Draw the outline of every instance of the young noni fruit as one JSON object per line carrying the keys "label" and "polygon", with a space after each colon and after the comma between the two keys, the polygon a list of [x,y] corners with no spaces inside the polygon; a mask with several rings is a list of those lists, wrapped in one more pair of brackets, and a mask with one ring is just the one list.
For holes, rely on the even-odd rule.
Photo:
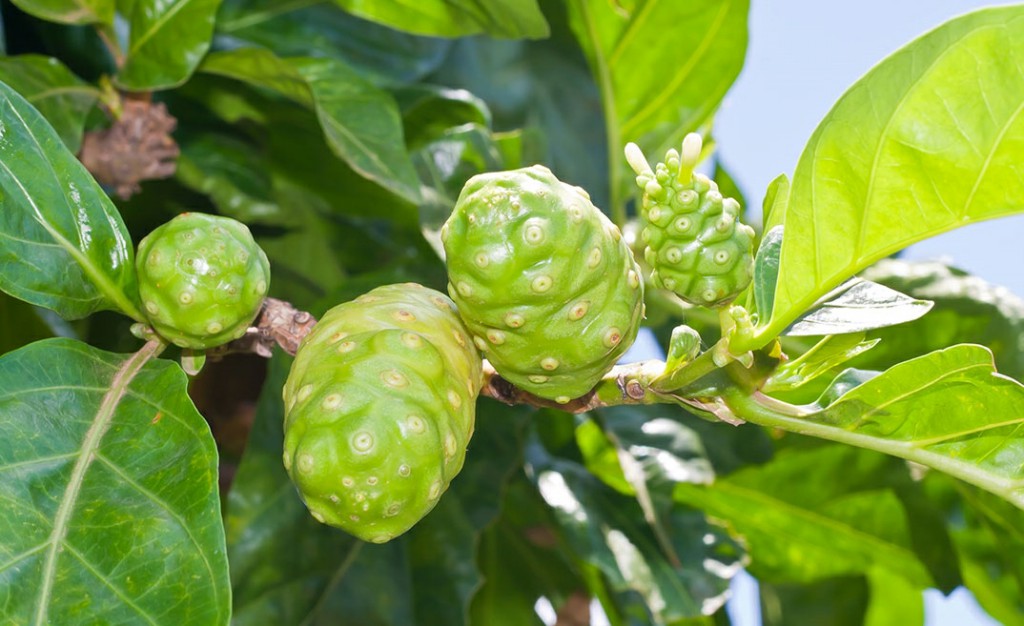
{"label": "young noni fruit", "polygon": [[136,259],[140,295],[148,321],[157,333],[174,344],[184,348],[200,350],[217,346],[242,336],[260,310],[269,287],[270,275],[269,261],[245,225],[231,218],[198,213],[183,213],[154,230],[139,243]]}
{"label": "young noni fruit", "polygon": [[449,290],[475,342],[498,373],[513,384],[540,397],[564,403],[591,390],[635,339],[643,313],[643,288],[638,267],[618,228],[595,207],[583,189],[560,182],[549,170],[539,165],[517,170],[477,175],[467,182],[441,234],[447,258]]}
{"label": "young noni fruit", "polygon": [[653,171],[636,143],[626,146],[626,159],[637,175],[636,182],[643,193],[641,212],[643,223],[641,238],[645,246],[644,259],[654,268],[651,277],[654,285],[671,290],[691,304],[715,307],[731,301],[751,282],[754,260],[754,229],[739,221],[741,207],[735,199],[723,197],[714,181],[693,172],[701,152],[701,137],[691,132],[683,141],[681,154],[673,149],[667,151],[664,163],[658,163]]}
{"label": "young noni fruit", "polygon": [[328,311],[300,346],[284,387],[285,414],[283,463],[312,515],[319,521],[340,528],[364,540],[383,543],[405,532],[434,507],[463,465],[467,444],[474,430],[475,404],[482,382],[481,359],[451,301],[442,294],[413,283],[382,286]]}

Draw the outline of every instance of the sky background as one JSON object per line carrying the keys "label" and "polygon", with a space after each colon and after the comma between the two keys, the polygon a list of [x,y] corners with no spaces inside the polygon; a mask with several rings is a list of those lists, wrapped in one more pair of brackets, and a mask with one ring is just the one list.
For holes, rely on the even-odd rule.
{"label": "sky background", "polygon": [[[987,6],[1013,3],[960,0],[861,0],[857,3],[804,0],[751,0],[750,39],[745,68],[727,97],[716,119],[715,132],[723,162],[739,183],[750,206],[759,209],[767,184],[780,173],[792,174],[806,141],[824,115],[848,87],[881,60],[916,37],[954,17]],[[904,256],[913,259],[942,258],[990,281],[1007,287],[1019,295],[1024,295],[1024,215],[969,226],[913,246]],[[979,609],[970,594],[961,588],[947,600],[938,592],[925,593],[927,626],[985,626],[998,624]],[[760,620],[756,597],[756,582],[744,575],[733,585],[736,596],[729,606],[734,626],[759,626]]]}

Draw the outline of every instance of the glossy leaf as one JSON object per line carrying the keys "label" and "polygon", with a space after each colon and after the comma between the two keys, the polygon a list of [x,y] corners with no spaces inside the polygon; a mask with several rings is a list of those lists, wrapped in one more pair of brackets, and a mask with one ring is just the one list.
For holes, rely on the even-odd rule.
{"label": "glossy leaf", "polygon": [[853,333],[842,335],[833,335],[825,337],[810,349],[794,359],[781,362],[761,388],[766,393],[771,393],[795,389],[815,380],[855,357],[873,348],[879,340],[866,340],[863,333]]}
{"label": "glossy leaf", "polygon": [[810,419],[825,429],[841,430],[848,435],[848,441],[927,465],[990,491],[1024,509],[1024,384],[995,373],[991,353],[986,348],[974,345],[958,345],[902,363],[843,394]]}
{"label": "glossy leaf", "polygon": [[787,336],[821,336],[861,332],[901,324],[915,320],[926,314],[933,307],[930,301],[915,299],[887,287],[870,281],[856,280],[835,290],[834,295],[801,316],[785,331]]}
{"label": "glossy leaf", "polygon": [[12,0],[13,4],[24,11],[39,18],[55,22],[70,24],[88,24],[97,23],[108,24],[112,22],[114,17],[115,0]]}
{"label": "glossy leaf", "polygon": [[79,318],[102,309],[120,310],[136,320],[143,319],[137,307],[137,291],[132,244],[116,208],[93,178],[70,152],[50,125],[27,101],[6,85],[0,84],[0,256],[4,261],[4,270],[0,275],[0,289],[27,302],[52,309],[67,319]]}
{"label": "glossy leaf", "polygon": [[781,252],[784,228],[783,226],[776,226],[766,233],[758,247],[755,259],[752,287],[755,299],[756,311],[761,318],[770,318],[772,309],[779,268],[779,256]]}
{"label": "glossy leaf", "polygon": [[712,517],[726,521],[731,529],[743,537],[751,555],[750,572],[756,576],[772,580],[804,583],[825,578],[865,573],[874,567],[884,567],[923,589],[932,582],[928,571],[914,553],[908,517],[896,494],[885,486],[889,474],[894,472],[893,460],[846,446],[823,446],[809,451],[790,449],[779,452],[769,464],[741,469],[708,485],[678,484],[675,489],[675,499],[703,510]]}
{"label": "glossy leaf", "polygon": [[[613,212],[632,193],[633,179],[624,160],[622,148],[628,141],[636,142],[645,152],[660,159],[669,147],[678,147],[684,135],[707,125],[743,65],[747,44],[748,0],[701,0],[689,2],[666,0],[647,0],[628,4],[572,0],[569,4],[571,26],[588,59],[594,76],[601,88],[605,112]],[[668,25],[686,25],[679,29]]]}
{"label": "glossy leaf", "polygon": [[198,136],[186,135],[178,137],[181,152],[178,161],[175,175],[185,186],[209,196],[219,212],[250,225],[258,223],[282,224],[294,221],[278,204],[274,197],[266,159],[257,147],[230,135],[210,133]]}
{"label": "glossy leaf", "polygon": [[131,9],[124,14],[129,23],[129,36],[123,65],[115,77],[115,82],[125,90],[146,91],[171,88],[180,85],[190,77],[208,51],[213,34],[215,17],[221,0],[131,0],[124,9]]}
{"label": "glossy leaf", "polygon": [[4,598],[4,616],[16,623],[167,623],[204,625],[227,624],[230,613],[230,592],[217,482],[217,453],[208,426],[186,394],[187,378],[176,364],[151,360],[152,348],[129,356],[107,353],[72,340],[52,338],[0,357],[0,473],[0,495],[5,503],[0,518],[0,597]]}
{"label": "glossy leaf", "polygon": [[1018,5],[982,10],[951,21],[909,44],[882,62],[846,92],[814,132],[798,164],[785,214],[773,212],[767,228],[785,222],[786,232],[780,262],[780,277],[771,321],[759,332],[762,340],[770,339],[825,293],[868,265],[914,242],[963,225],[1024,210],[1024,183],[1020,177],[1018,147],[1024,139],[1024,73],[1024,8]]}
{"label": "glossy leaf", "polygon": [[452,43],[448,40],[411,35],[357,17],[328,2],[283,4],[278,0],[223,0],[217,22],[217,41],[226,49],[250,46],[263,47],[281,56],[303,56],[332,58],[347,63],[373,83],[381,86],[415,82],[439,66]]}
{"label": "glossy leaf", "polygon": [[242,81],[274,91],[314,111],[319,119],[325,137],[333,152],[363,176],[413,202],[419,198],[414,169],[405,150],[398,111],[391,96],[373,86],[347,66],[337,60],[304,58],[284,60],[261,48],[212,53],[203,64],[202,71]]}
{"label": "glossy leaf", "polygon": [[548,26],[535,0],[521,0],[517,2],[509,2],[502,0],[441,0],[395,1],[334,0],[335,4],[356,15],[406,32],[441,37],[457,37],[476,34],[485,34],[496,37],[517,38],[523,37],[542,38],[549,34]]}
{"label": "glossy leaf", "polygon": [[569,545],[578,558],[600,569],[617,592],[634,592],[640,595],[656,620],[665,622],[699,616],[724,603],[728,581],[740,568],[737,547],[719,530],[709,525],[700,513],[676,508],[665,522],[673,530],[672,547],[679,560],[675,561],[661,551],[637,503],[610,490],[578,464],[551,456],[535,439],[527,448],[528,474],[541,495],[552,509]]}
{"label": "glossy leaf", "polygon": [[100,98],[100,91],[77,77],[57,59],[38,55],[20,55],[22,56],[0,58],[0,80],[18,92],[43,115],[58,134],[72,153],[77,153],[80,146],[86,118]]}
{"label": "glossy leaf", "polygon": [[992,350],[998,370],[1019,380],[1024,378],[1024,300],[1007,289],[990,283],[981,278],[938,262],[911,262],[899,260],[884,260],[871,268],[862,276],[918,298],[934,302],[934,308],[925,316],[905,326],[873,331],[868,336],[882,340],[876,349],[855,361],[856,368],[885,369],[905,359],[958,343],[978,343]]}

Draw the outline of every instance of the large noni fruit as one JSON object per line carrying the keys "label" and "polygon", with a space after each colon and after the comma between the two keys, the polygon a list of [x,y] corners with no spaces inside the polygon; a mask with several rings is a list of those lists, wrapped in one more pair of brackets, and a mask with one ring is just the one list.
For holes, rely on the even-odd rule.
{"label": "large noni fruit", "polygon": [[636,338],[643,312],[643,288],[638,267],[618,228],[593,205],[584,190],[561,182],[547,169],[539,165],[517,170],[476,175],[467,182],[442,232],[450,282],[449,290],[475,342],[498,373],[516,386],[541,397],[564,403],[591,390]]}
{"label": "large noni fruit", "polygon": [[136,258],[140,297],[149,323],[160,336],[181,347],[200,350],[216,346],[241,337],[258,314],[269,288],[270,270],[268,259],[245,225],[231,218],[198,213],[183,213],[155,229],[139,243]]}
{"label": "large noni fruit", "polygon": [[626,145],[626,159],[637,174],[636,182],[642,191],[641,215],[643,222],[641,238],[645,246],[644,259],[654,268],[651,276],[653,285],[671,290],[689,303],[711,307],[720,306],[734,299],[751,282],[754,259],[754,229],[740,221],[741,206],[735,199],[723,197],[715,182],[693,170],[699,159],[702,143],[699,135],[691,133],[684,140],[681,154],[673,149],[667,151],[664,162],[659,162],[653,170],[636,144]]}
{"label": "large noni fruit", "polygon": [[364,540],[383,543],[405,532],[434,507],[463,464],[467,445],[474,429],[475,403],[482,381],[481,360],[451,301],[442,294],[415,284],[382,286],[328,311],[299,347],[283,391],[285,406],[283,463],[312,515],[319,521],[340,528]]}

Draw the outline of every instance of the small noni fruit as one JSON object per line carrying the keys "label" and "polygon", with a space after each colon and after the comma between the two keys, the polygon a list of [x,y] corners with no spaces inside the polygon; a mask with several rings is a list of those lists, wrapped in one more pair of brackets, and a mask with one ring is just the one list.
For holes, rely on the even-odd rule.
{"label": "small noni fruit", "polygon": [[474,429],[476,399],[482,383],[481,359],[451,301],[440,293],[413,283],[383,286],[328,311],[301,344],[284,387],[285,414],[283,463],[309,510],[317,520],[342,529],[362,539],[382,544],[401,534],[430,512],[462,466],[467,445]]}
{"label": "small noni fruit", "polygon": [[158,335],[183,348],[202,350],[226,343],[243,335],[260,310],[269,287],[270,271],[268,259],[245,225],[231,218],[198,213],[183,213],[155,229],[139,243],[136,259],[140,295],[148,321]]}
{"label": "small noni fruit", "polygon": [[714,181],[692,171],[699,160],[702,144],[699,134],[690,133],[683,141],[681,154],[673,149],[667,151],[664,163],[658,163],[653,171],[637,144],[629,143],[626,148],[626,159],[637,175],[636,182],[642,191],[641,215],[643,222],[641,238],[645,246],[644,259],[654,268],[651,276],[653,285],[671,290],[691,304],[716,307],[731,301],[750,283],[753,274],[754,252],[754,230],[739,221],[741,207],[735,199],[723,197]]}
{"label": "small noni fruit", "polygon": [[442,232],[450,282],[448,289],[477,345],[501,377],[533,395],[563,403],[589,392],[635,340],[643,313],[643,288],[638,267],[619,230],[592,203],[584,190],[559,181],[547,168],[538,165],[518,170],[476,175],[467,182]]}

